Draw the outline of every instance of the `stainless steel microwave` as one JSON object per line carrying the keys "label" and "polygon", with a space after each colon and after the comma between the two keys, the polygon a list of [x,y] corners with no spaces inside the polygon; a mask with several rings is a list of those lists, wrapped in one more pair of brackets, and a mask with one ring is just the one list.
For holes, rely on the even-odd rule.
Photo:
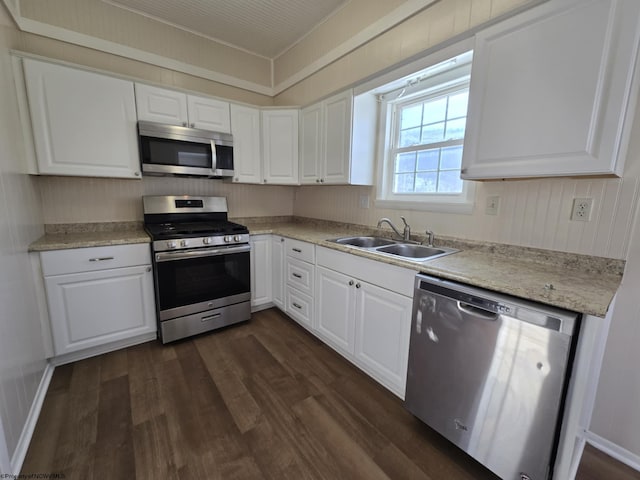
{"label": "stainless steel microwave", "polygon": [[234,172],[233,151],[233,137],[229,134],[144,121],[138,121],[138,132],[141,166],[144,175],[177,175],[202,176],[213,178],[232,177]]}

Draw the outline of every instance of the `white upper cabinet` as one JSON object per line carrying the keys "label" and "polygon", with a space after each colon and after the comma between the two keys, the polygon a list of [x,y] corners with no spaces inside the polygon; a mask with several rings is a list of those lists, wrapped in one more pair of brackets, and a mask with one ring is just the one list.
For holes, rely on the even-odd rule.
{"label": "white upper cabinet", "polygon": [[262,110],[263,168],[263,183],[270,184],[293,185],[299,184],[298,171],[298,109],[275,109],[273,110]]}
{"label": "white upper cabinet", "polygon": [[468,115],[461,178],[472,179],[581,175],[622,174],[633,114],[638,81],[632,80],[639,42],[640,2],[633,0],[554,0],[498,24],[477,34],[473,62]]}
{"label": "white upper cabinet", "polygon": [[301,172],[300,179],[302,184],[351,184],[370,185],[373,181],[376,112],[375,99],[371,94],[354,98],[350,90],[336,95],[302,110],[300,126],[301,150]]}
{"label": "white upper cabinet", "polygon": [[230,109],[229,103],[209,98],[185,94],[177,91],[136,83],[135,87],[137,114],[140,120],[169,124],[225,133],[231,133]]}
{"label": "white upper cabinet", "polygon": [[231,132],[233,136],[234,148],[234,174],[233,181],[241,183],[262,183],[263,179],[262,172],[262,161],[260,135],[260,110],[256,108],[231,104]]}
{"label": "white upper cabinet", "polygon": [[136,114],[133,82],[31,59],[23,59],[24,72],[37,161],[37,169],[39,174],[105,177],[140,178],[139,156],[136,129]]}

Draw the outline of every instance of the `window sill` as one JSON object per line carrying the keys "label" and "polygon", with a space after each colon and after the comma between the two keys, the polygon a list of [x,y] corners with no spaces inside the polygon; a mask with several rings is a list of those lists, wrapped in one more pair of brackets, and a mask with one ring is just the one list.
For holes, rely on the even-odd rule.
{"label": "window sill", "polygon": [[411,210],[428,211],[445,213],[472,214],[474,207],[474,202],[430,202],[410,201],[394,200],[376,199],[374,204],[376,208],[380,208],[406,210]]}

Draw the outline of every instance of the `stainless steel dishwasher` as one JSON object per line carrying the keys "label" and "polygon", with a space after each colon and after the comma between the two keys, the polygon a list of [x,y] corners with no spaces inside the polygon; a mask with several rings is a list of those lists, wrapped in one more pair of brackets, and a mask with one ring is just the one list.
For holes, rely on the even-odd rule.
{"label": "stainless steel dishwasher", "polygon": [[559,426],[572,354],[573,336],[577,331],[579,316],[575,313],[423,275],[416,276],[405,405],[409,411],[503,479],[526,480],[551,479],[559,433]]}

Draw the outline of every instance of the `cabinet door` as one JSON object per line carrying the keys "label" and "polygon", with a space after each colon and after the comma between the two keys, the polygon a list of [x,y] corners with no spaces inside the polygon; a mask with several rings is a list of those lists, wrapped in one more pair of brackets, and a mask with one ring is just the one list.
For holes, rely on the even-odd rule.
{"label": "cabinet door", "polygon": [[633,114],[633,92],[637,87],[632,80],[638,47],[638,25],[640,21],[640,3],[635,0],[573,0],[561,2],[550,2],[505,21],[477,35],[474,53],[462,171],[462,177],[469,179],[609,174],[621,175]]}
{"label": "cabinet door", "polygon": [[285,238],[277,236],[272,236],[271,251],[272,264],[271,275],[272,296],[273,304],[283,311],[286,311],[285,304],[285,288],[284,265],[284,252]]}
{"label": "cabinet door", "polygon": [[252,236],[250,240],[251,248],[251,303],[252,307],[257,307],[271,302],[271,262],[270,251],[271,243],[269,235],[261,235],[257,236]]}
{"label": "cabinet door", "polygon": [[148,121],[181,126],[188,126],[187,96],[183,93],[156,87],[135,83],[136,103],[138,120]]}
{"label": "cabinet door", "polygon": [[352,278],[337,272],[321,267],[316,267],[316,292],[315,299],[316,303],[315,328],[318,335],[328,344],[340,352],[347,355],[353,354],[354,348],[355,288],[355,282]]}
{"label": "cabinet door", "polygon": [[378,381],[403,398],[405,391],[412,306],[412,299],[364,282],[358,282],[360,286],[357,290],[355,330],[355,356],[357,363]]}
{"label": "cabinet door", "polygon": [[124,339],[156,330],[153,278],[151,266],[139,266],[73,274],[45,277],[45,285],[50,315],[55,354],[60,355]]}
{"label": "cabinet door", "polygon": [[136,127],[135,97],[133,83],[103,75],[25,58],[23,62],[39,174],[108,177],[139,178],[140,174]]}
{"label": "cabinet door", "polygon": [[231,132],[233,136],[234,148],[234,176],[233,181],[240,183],[262,183],[260,132],[260,113],[259,109],[232,104],[230,107],[231,117]]}
{"label": "cabinet door", "polygon": [[303,184],[311,184],[320,183],[322,172],[321,173],[322,161],[322,104],[319,103],[306,108],[301,111],[300,126],[300,182]]}
{"label": "cabinet door", "polygon": [[230,112],[230,107],[228,102],[207,98],[190,95],[187,96],[189,127],[218,132],[227,133],[231,133]]}
{"label": "cabinet door", "polygon": [[350,180],[349,173],[351,146],[352,94],[349,90],[324,101],[324,121],[323,170],[321,181],[328,184],[348,184]]}
{"label": "cabinet door", "polygon": [[277,110],[262,111],[263,149],[264,183],[279,184],[291,184],[295,185],[299,184],[298,171],[298,111],[289,109]]}

